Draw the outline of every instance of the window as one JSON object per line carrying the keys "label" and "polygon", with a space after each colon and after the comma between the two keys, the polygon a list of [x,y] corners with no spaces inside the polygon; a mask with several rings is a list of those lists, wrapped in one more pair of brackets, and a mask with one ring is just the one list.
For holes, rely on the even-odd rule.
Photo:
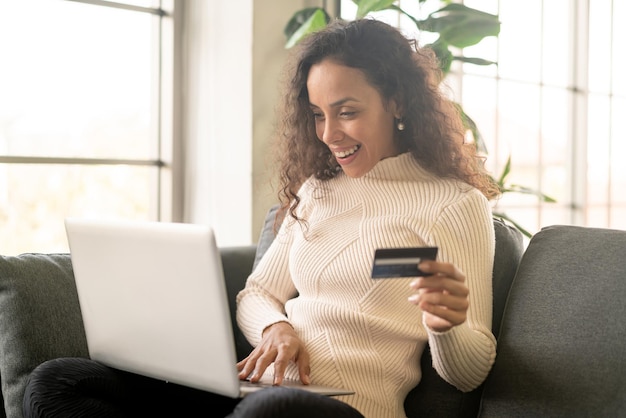
{"label": "window", "polygon": [[[487,166],[494,175],[499,175],[510,155],[512,164],[509,182],[539,190],[556,199],[558,203],[544,203],[532,195],[507,193],[497,202],[498,208],[533,233],[549,224],[569,224],[626,229],[626,165],[620,162],[626,152],[626,139],[622,130],[617,127],[621,116],[626,115],[626,81],[619,75],[626,72],[626,51],[620,43],[626,36],[626,29],[622,23],[626,17],[626,4],[613,0],[531,0],[520,2],[497,0],[465,0],[463,4],[500,16],[502,26],[499,38],[486,39],[478,45],[466,49],[464,53],[469,56],[478,56],[498,62],[498,66],[483,67],[467,64],[456,68],[447,83],[454,88],[454,97],[477,123],[486,141],[489,152]],[[376,17],[396,24],[410,34],[416,29],[413,23],[396,14],[386,13]],[[417,2],[405,0],[399,2],[403,9],[424,16],[432,10],[420,10]],[[342,0],[342,14],[347,18],[354,18],[352,1]],[[437,6],[436,2],[425,2],[428,7]],[[432,40],[418,38],[422,44]]]}
{"label": "window", "polygon": [[172,66],[171,50],[170,12],[158,0],[141,0],[113,2],[94,0],[21,0],[4,3],[0,18],[0,55],[4,58],[0,70],[0,234],[0,254],[67,251],[63,219],[69,216],[100,216],[144,220],[170,220],[172,215],[172,133],[167,127],[172,111],[170,70]]}
{"label": "window", "polygon": [[497,67],[482,69],[466,65],[463,69],[462,103],[490,139],[491,167],[497,173],[510,154],[513,163],[511,182],[531,186],[556,198],[558,203],[543,203],[530,196],[506,194],[499,204],[509,214],[534,232],[542,226],[560,223],[626,229],[626,198],[620,191],[626,190],[626,167],[619,162],[625,150],[624,134],[616,128],[620,115],[626,115],[626,90],[624,82],[616,76],[626,71],[626,53],[618,44],[620,39],[626,39],[626,32],[620,23],[626,16],[626,5],[616,1],[533,0],[521,2],[493,1],[465,1],[471,7],[490,7],[492,12],[498,13],[503,24],[499,39],[477,47],[500,63]]}

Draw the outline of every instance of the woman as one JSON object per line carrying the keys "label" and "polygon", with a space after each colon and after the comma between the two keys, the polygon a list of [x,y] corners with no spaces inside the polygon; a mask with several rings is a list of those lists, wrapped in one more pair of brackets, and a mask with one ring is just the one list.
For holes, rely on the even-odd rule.
{"label": "woman", "polygon": [[[279,233],[238,297],[238,323],[255,348],[238,366],[241,378],[256,381],[268,373],[279,386],[285,378],[352,389],[356,394],[333,399],[277,387],[261,391],[240,402],[182,387],[163,386],[160,382],[106,368],[88,360],[62,359],[43,365],[32,374],[24,401],[25,416],[67,416],[70,409],[87,416],[108,416],[162,412],[167,408],[181,415],[181,405],[204,414],[207,410],[224,415],[235,409],[231,416],[288,416],[296,410],[299,416],[404,417],[403,398],[420,381],[420,355],[429,342],[435,367],[443,378],[465,392],[478,386],[486,376],[495,358],[495,340],[491,332],[491,276],[494,248],[494,236],[488,199],[497,196],[497,189],[482,168],[472,145],[464,145],[464,130],[456,109],[439,91],[440,72],[432,52],[417,48],[394,28],[373,20],[361,20],[349,23],[337,22],[302,41],[289,72],[279,135],[282,208]],[[405,280],[371,279],[372,256],[377,248],[439,246],[438,261],[421,262],[419,268],[433,275]]]}
{"label": "woman", "polygon": [[[430,50],[417,49],[393,27],[371,19],[346,23],[337,22],[305,39],[299,49],[284,98],[280,145],[283,223],[276,239],[238,297],[238,324],[256,349],[238,365],[241,377],[256,381],[265,373],[272,374],[277,385],[286,377],[326,385],[343,385],[357,394],[340,398],[368,417],[404,417],[403,398],[420,380],[419,360],[426,343],[430,343],[435,367],[443,378],[465,392],[474,389],[484,380],[495,358],[495,340],[491,332],[491,277],[494,243],[491,215],[487,199],[497,196],[497,190],[477,159],[473,145],[464,144],[464,129],[455,107],[439,93],[440,71]],[[410,280],[373,280],[370,271],[376,248],[439,246],[439,262],[422,262],[419,268],[434,275]]]}

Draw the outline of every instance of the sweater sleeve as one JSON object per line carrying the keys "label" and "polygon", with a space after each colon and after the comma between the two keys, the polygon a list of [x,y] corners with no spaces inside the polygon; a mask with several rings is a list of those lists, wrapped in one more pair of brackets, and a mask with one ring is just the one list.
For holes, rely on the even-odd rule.
{"label": "sweater sleeve", "polygon": [[440,260],[452,263],[466,274],[466,284],[469,289],[469,305],[466,322],[446,332],[435,332],[426,327],[428,333],[434,368],[447,381],[462,391],[470,391],[480,385],[487,376],[495,360],[496,342],[491,330],[492,304],[492,273],[495,241],[491,211],[487,201],[479,192],[473,191],[445,209],[433,228],[431,238],[440,248]]}
{"label": "sweater sleeve", "polygon": [[291,231],[294,227],[293,222],[285,221],[281,227],[276,237],[255,269],[248,278],[245,287],[237,296],[237,321],[241,330],[253,347],[258,345],[261,340],[263,330],[272,324],[283,321],[290,323],[285,313],[285,303],[297,294],[289,272],[289,255],[292,239]]}

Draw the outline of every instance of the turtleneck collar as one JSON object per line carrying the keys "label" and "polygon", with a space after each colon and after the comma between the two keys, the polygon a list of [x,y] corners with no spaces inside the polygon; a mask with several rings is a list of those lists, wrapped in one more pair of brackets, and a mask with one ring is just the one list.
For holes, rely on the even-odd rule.
{"label": "turtleneck collar", "polygon": [[406,152],[393,157],[389,157],[384,159],[379,162],[367,173],[362,177],[368,179],[409,181],[432,176],[429,172],[420,166],[415,160],[410,152]]}

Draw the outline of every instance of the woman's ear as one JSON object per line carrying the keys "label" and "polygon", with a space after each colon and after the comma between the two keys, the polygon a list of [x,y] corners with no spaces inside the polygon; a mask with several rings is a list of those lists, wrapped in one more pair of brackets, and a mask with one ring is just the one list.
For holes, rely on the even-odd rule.
{"label": "woman's ear", "polygon": [[389,112],[393,115],[395,119],[402,119],[404,114],[404,112],[396,98],[393,98],[389,100]]}

